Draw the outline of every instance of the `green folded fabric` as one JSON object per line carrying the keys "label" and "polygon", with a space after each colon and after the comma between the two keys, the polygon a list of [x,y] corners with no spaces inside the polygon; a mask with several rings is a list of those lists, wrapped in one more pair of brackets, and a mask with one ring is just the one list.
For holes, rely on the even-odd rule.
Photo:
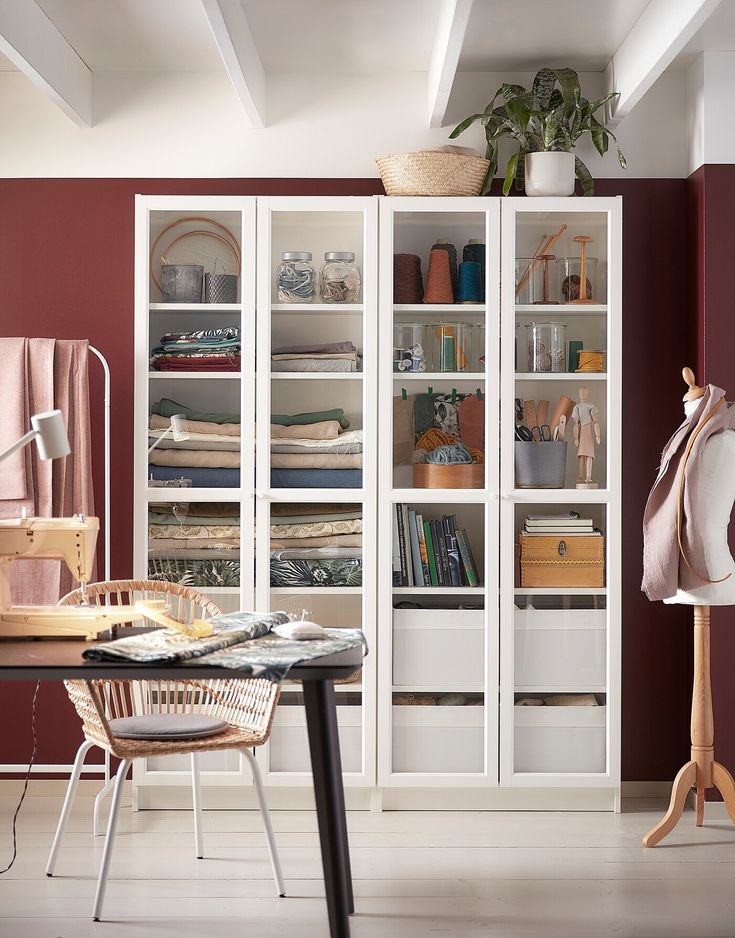
{"label": "green folded fabric", "polygon": [[[335,420],[339,422],[342,429],[346,429],[350,427],[350,422],[345,416],[343,408],[337,408],[318,412],[306,413],[291,415],[271,415],[271,423],[283,426],[304,425],[330,420]],[[168,413],[163,416],[170,416]]]}
{"label": "green folded fabric", "polygon": [[241,418],[239,414],[217,413],[205,413],[196,411],[186,406],[167,398],[163,398],[152,405],[151,412],[161,416],[169,418],[177,414],[183,414],[188,420],[203,421],[220,424],[240,424]]}

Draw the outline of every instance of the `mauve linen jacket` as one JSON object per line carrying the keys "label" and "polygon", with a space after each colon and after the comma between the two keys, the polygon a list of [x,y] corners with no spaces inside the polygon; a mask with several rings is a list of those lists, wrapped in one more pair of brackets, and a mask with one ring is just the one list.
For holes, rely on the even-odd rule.
{"label": "mauve linen jacket", "polygon": [[[698,483],[701,456],[710,437],[714,434],[735,428],[735,407],[724,401],[725,391],[710,384],[693,414],[685,419],[664,448],[658,474],[648,498],[644,514],[643,529],[644,540],[642,588],[650,600],[662,600],[674,597],[678,589],[688,591],[716,578],[719,572],[707,570],[701,532],[693,497]],[[680,556],[677,538],[677,505],[680,465],[690,438],[699,426],[703,426],[695,440],[684,468],[684,483],[682,505],[682,546],[693,569],[708,579],[704,581],[691,572]]]}

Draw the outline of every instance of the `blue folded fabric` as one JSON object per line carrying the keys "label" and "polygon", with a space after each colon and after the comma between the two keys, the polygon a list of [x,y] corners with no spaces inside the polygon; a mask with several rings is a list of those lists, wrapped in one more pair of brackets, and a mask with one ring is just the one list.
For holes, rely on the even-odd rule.
{"label": "blue folded fabric", "polygon": [[240,487],[240,468],[178,467],[149,465],[149,472],[155,480],[168,481],[166,480],[190,479],[193,487],[219,488]]}
{"label": "blue folded fabric", "polygon": [[326,469],[322,468],[306,469],[271,469],[271,488],[362,488],[362,469]]}

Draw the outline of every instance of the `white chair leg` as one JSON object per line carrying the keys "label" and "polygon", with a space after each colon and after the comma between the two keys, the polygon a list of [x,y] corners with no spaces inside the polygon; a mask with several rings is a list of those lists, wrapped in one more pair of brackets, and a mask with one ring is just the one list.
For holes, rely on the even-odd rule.
{"label": "white chair leg", "polygon": [[[100,829],[99,816],[103,800],[112,789],[115,783],[115,776],[108,777],[103,787],[97,795],[95,799],[93,817],[93,836],[96,837],[100,836],[102,832]],[[107,757],[110,755],[106,753]]]}
{"label": "white chair leg", "polygon": [[115,835],[121,798],[125,779],[132,760],[124,759],[120,764],[115,780],[115,784],[110,809],[103,855],[98,880],[93,910],[93,921],[99,921],[101,916]]}
{"label": "white chair leg", "polygon": [[202,808],[201,799],[201,785],[199,761],[197,753],[193,752],[190,754],[191,762],[193,806],[194,825],[195,845],[195,855],[197,859],[203,858]]}
{"label": "white chair leg", "polygon": [[261,776],[254,754],[251,749],[243,749],[243,753],[247,758],[251,768],[258,799],[260,811],[265,830],[268,851],[279,898],[287,895],[274,835]]}
{"label": "white chair leg", "polygon": [[64,832],[73,803],[78,782],[87,752],[95,744],[91,741],[85,740],[80,746],[76,754],[72,771],[70,777],[64,802],[46,867],[46,875],[51,877],[54,871],[57,858]]}

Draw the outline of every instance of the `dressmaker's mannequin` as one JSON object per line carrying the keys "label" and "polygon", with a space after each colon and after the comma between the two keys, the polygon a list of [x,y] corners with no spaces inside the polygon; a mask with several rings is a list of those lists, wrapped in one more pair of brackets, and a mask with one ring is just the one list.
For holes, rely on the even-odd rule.
{"label": "dressmaker's mannequin", "polygon": [[[675,827],[682,814],[690,788],[696,788],[696,826],[702,826],[706,788],[715,787],[719,789],[731,818],[735,823],[735,783],[729,772],[714,760],[714,726],[710,674],[710,606],[735,605],[735,562],[728,547],[727,530],[735,500],[735,430],[725,430],[709,437],[700,456],[697,490],[689,493],[698,519],[704,551],[705,567],[714,581],[702,583],[686,591],[680,589],[664,603],[694,605],[694,682],[691,725],[691,759],[680,770],[674,782],[669,809],[664,817],[643,839],[644,846],[653,847]],[[684,369],[684,378],[691,387],[684,398],[686,416],[691,416],[697,408],[705,390],[696,387],[691,369]]]}

